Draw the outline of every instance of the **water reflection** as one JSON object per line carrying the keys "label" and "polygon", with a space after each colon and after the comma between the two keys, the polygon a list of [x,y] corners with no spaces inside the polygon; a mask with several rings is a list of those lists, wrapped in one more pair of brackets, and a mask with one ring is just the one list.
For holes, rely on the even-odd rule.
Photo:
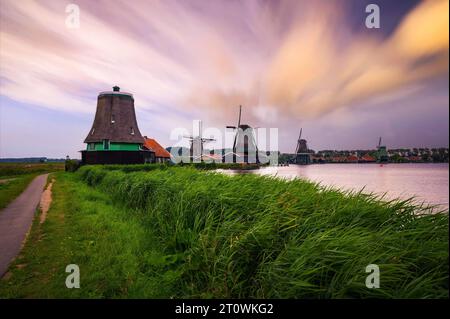
{"label": "water reflection", "polygon": [[[405,198],[415,197],[417,201],[440,205],[448,210],[449,204],[449,164],[385,164],[381,166],[378,164],[322,164],[302,166],[297,165],[293,165],[286,167],[268,167],[257,170],[249,171],[245,171],[248,173],[277,176],[277,177],[290,179],[298,177],[303,178],[322,183],[324,185],[353,190],[361,190],[363,187],[365,192],[374,192],[378,194],[382,194],[386,193],[387,198]],[[232,171],[227,174],[236,174],[243,172]]]}

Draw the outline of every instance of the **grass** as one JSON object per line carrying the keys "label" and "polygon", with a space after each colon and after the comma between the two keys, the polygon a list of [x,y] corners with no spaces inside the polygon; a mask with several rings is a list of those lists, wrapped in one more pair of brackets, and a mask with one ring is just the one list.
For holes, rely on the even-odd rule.
{"label": "grass", "polygon": [[[242,170],[251,170],[258,169],[262,166],[266,166],[266,165],[247,163],[217,163],[213,162],[211,163],[202,162],[198,163],[181,163],[177,165],[178,167],[193,168],[200,170],[214,170],[219,169]],[[156,170],[166,169],[170,167],[174,167],[175,165],[171,163],[158,163],[154,164],[144,164],[122,165],[113,164],[98,166],[105,170],[110,171],[135,172],[147,172],[151,171]]]}
{"label": "grass", "polygon": [[[152,244],[151,231],[146,229],[141,225],[137,216],[130,218],[130,212],[112,205],[109,196],[92,188],[77,180],[72,173],[57,173],[52,175],[56,180],[53,186],[53,201],[45,223],[39,225],[39,218],[35,218],[29,237],[20,255],[9,268],[10,274],[0,280],[0,298],[117,298],[125,296],[131,297],[135,296],[160,297],[164,290],[159,287],[161,281],[159,276],[153,276],[148,272],[141,272],[143,254],[150,257],[156,246]],[[66,273],[66,265],[74,263],[80,266],[81,278],[81,289],[67,289],[65,285]],[[136,295],[134,289],[145,282],[145,288]]]}
{"label": "grass", "polygon": [[[163,167],[148,165],[145,172],[128,167],[88,166],[80,169],[76,174],[57,173],[54,188],[54,204],[49,212],[46,223],[34,227],[22,256],[13,266],[11,279],[0,281],[0,297],[89,297],[244,298],[448,298],[448,212],[430,214],[430,208],[417,206],[410,201],[382,201],[375,196],[352,192],[341,192],[302,180],[288,181],[254,175],[230,176],[184,167]],[[66,289],[64,267],[70,263],[79,264],[81,271],[81,289]],[[380,266],[380,289],[369,289],[365,287],[366,267],[369,263]]]}
{"label": "grass", "polygon": [[46,163],[42,164],[40,163],[36,164],[20,163],[0,163],[0,180],[5,180],[0,183],[0,209],[4,208],[18,196],[22,193],[29,184],[37,175],[50,172],[64,169],[64,163]]}
{"label": "grass", "polygon": [[23,191],[34,178],[37,174],[25,174],[27,175],[22,175],[15,177],[10,177],[4,180],[6,181],[0,183],[0,209],[3,209],[5,207],[13,200],[23,192]]}
{"label": "grass", "polygon": [[29,174],[41,174],[55,171],[64,170],[64,163],[0,163],[0,178],[6,178],[12,176],[24,175]]}

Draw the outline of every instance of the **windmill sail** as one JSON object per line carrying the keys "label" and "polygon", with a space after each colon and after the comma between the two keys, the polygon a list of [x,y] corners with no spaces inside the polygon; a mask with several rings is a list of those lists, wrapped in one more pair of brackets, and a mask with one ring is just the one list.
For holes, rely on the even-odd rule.
{"label": "windmill sail", "polygon": [[300,142],[302,133],[302,127],[300,130],[299,136],[297,142],[296,150],[295,153],[298,153],[299,151]]}
{"label": "windmill sail", "polygon": [[[239,108],[239,112],[238,123],[236,128],[239,130],[240,126],[241,118],[241,113],[242,107],[240,104]],[[238,133],[236,133],[233,144],[233,152],[236,153],[236,145]]]}

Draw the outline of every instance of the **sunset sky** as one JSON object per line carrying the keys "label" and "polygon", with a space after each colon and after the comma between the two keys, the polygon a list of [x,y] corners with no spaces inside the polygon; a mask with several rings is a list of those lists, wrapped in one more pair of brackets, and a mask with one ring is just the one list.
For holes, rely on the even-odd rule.
{"label": "sunset sky", "polygon": [[[449,115],[449,4],[448,0],[410,1],[345,0],[291,1],[248,0],[174,1],[121,1],[117,0],[91,1],[0,0],[0,157],[17,157],[36,156],[81,158],[79,150],[86,148],[83,142],[92,124],[98,93],[117,85],[124,91],[134,94],[140,133],[155,138],[165,147],[175,144],[169,137],[170,131],[177,127],[192,128],[192,120],[201,119],[204,127],[221,128],[236,124],[239,104],[243,106],[243,122],[258,127],[278,127],[280,152],[294,152],[299,129],[303,127],[304,136],[312,149],[361,149],[374,148],[380,135],[389,148],[406,147],[448,147]],[[379,4],[381,11],[381,29],[367,29],[365,25],[365,6],[370,3]],[[80,28],[66,28],[66,7],[71,2],[80,7]]]}

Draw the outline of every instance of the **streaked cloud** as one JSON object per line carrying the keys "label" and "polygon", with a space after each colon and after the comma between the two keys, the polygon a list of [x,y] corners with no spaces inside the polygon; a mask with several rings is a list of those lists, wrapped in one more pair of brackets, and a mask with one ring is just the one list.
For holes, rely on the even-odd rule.
{"label": "streaked cloud", "polygon": [[[96,93],[117,84],[135,95],[137,108],[144,111],[170,114],[178,126],[191,113],[193,118],[201,115],[212,123],[228,124],[235,119],[237,105],[244,104],[249,121],[281,125],[288,121],[320,118],[339,109],[350,109],[369,104],[374,100],[420,91],[432,80],[448,74],[449,26],[449,2],[445,0],[423,1],[404,16],[394,31],[387,35],[380,31],[350,28],[351,13],[342,1],[171,1],[75,1],[81,9],[81,29],[65,28],[65,8],[69,1],[31,0],[18,1],[1,0],[0,57],[0,94],[13,100],[41,107],[70,112],[94,113]],[[163,128],[168,130],[175,124],[168,121]]]}

